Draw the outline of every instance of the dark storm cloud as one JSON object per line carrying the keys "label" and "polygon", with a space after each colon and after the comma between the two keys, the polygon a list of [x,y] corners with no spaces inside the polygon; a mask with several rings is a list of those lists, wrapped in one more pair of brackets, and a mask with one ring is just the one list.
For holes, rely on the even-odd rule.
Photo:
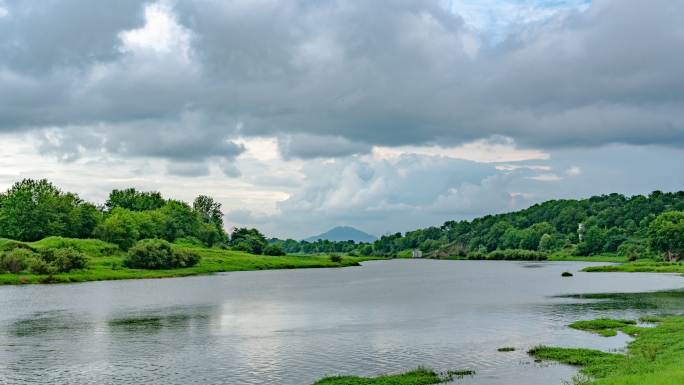
{"label": "dark storm cloud", "polygon": [[[121,31],[144,27],[146,21],[143,3],[126,1],[103,5],[89,1],[6,2],[7,15],[0,18],[0,131],[52,127],[82,147],[93,146],[93,142],[82,138],[83,127],[99,126],[105,149],[135,156],[152,156],[178,160],[223,156],[226,163],[241,150],[227,140],[238,135],[271,135],[280,137],[285,157],[331,157],[368,152],[372,145],[436,144],[449,145],[502,134],[526,145],[545,147],[596,146],[611,143],[684,145],[684,23],[684,1],[597,0],[584,12],[561,12],[547,22],[517,27],[501,44],[487,46],[485,37],[469,29],[461,18],[433,1],[350,2],[346,1],[231,1],[178,1],[170,11],[183,36],[164,53],[122,49]],[[170,131],[167,126],[189,114],[198,117],[186,132]],[[225,169],[237,172],[228,162]],[[80,147],[70,144],[65,151]]]}

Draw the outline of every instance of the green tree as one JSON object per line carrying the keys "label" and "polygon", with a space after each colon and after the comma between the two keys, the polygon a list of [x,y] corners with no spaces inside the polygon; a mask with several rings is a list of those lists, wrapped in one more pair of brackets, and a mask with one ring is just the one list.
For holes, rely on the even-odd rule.
{"label": "green tree", "polygon": [[579,243],[576,251],[578,255],[590,255],[602,252],[607,240],[606,232],[597,226],[592,226],[588,228],[583,236],[583,240]]}
{"label": "green tree", "polygon": [[166,203],[159,192],[142,192],[138,191],[134,188],[129,188],[122,190],[118,190],[116,189],[111,192],[108,199],[105,203],[105,205],[109,211],[117,207],[123,208],[134,211],[154,210],[163,207]]}
{"label": "green tree", "polygon": [[98,238],[111,243],[117,244],[121,249],[126,250],[132,246],[140,237],[139,226],[135,216],[130,210],[119,208],[115,208],[101,224],[95,229],[95,233]]}
{"label": "green tree", "polygon": [[166,218],[163,238],[172,243],[175,239],[188,236],[194,236],[198,235],[200,227],[200,220],[198,216],[187,203],[170,199],[160,211]]}
{"label": "green tree", "polygon": [[8,191],[0,195],[0,237],[10,238],[25,241],[35,241],[51,235],[70,236],[89,236],[94,224],[98,219],[91,207],[83,207],[85,203],[74,194],[64,193],[45,179],[39,180],[25,179],[20,182],[15,183]]}
{"label": "green tree", "polygon": [[241,228],[237,228],[232,231],[230,243],[235,249],[249,252],[253,254],[262,254],[267,244],[266,239],[263,234],[256,229]]}
{"label": "green tree", "polygon": [[669,261],[676,261],[680,259],[684,256],[684,211],[669,211],[659,215],[653,220],[649,226],[648,233],[650,240],[650,244],[653,249],[664,254],[665,259]]}
{"label": "green tree", "polygon": [[543,251],[549,251],[553,249],[555,245],[554,237],[547,233],[545,233],[540,239],[538,247],[538,250]]}

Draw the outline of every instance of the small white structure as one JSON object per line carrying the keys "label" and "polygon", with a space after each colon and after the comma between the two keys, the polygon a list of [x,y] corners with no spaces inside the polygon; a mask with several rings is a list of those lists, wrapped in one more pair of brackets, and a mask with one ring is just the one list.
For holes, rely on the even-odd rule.
{"label": "small white structure", "polygon": [[418,250],[419,249],[414,249],[412,252],[412,258],[422,258],[422,251]]}

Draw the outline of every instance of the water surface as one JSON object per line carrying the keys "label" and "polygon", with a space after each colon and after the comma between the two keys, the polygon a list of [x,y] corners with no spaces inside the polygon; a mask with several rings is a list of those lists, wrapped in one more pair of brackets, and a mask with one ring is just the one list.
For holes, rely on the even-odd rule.
{"label": "water surface", "polygon": [[[567,328],[569,322],[599,316],[635,317],[650,310],[642,306],[598,306],[595,300],[556,297],[564,294],[638,292],[683,288],[684,278],[674,275],[578,272],[590,263],[568,262],[520,262],[395,260],[370,262],[355,268],[235,272],[211,276],[156,280],[113,281],[66,285],[0,287],[0,384],[109,384],[132,383],[165,384],[309,384],[326,375],[341,374],[373,375],[403,371],[423,364],[439,370],[473,369],[478,375],[456,381],[465,384],[509,384],[552,385],[570,378],[576,370],[568,366],[533,362],[524,352],[536,344],[589,347],[607,350],[621,349],[629,337],[604,338]],[[497,347],[516,346],[516,353],[499,353]],[[560,278],[563,270],[575,273],[573,278]]]}

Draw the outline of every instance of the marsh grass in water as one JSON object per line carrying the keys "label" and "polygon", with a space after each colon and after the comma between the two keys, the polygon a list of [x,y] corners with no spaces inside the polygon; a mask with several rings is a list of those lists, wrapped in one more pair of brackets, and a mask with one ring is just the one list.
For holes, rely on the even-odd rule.
{"label": "marsh grass in water", "polygon": [[[635,340],[629,343],[627,353],[623,354],[608,353],[595,350],[539,346],[528,352],[536,358],[553,360],[567,364],[581,366],[581,373],[592,378],[583,383],[595,385],[679,385],[684,384],[684,316],[663,317],[655,328],[640,328]],[[634,327],[628,324],[625,328]]]}
{"label": "marsh grass in water", "polygon": [[684,274],[684,262],[664,262],[648,260],[639,261],[619,264],[602,266],[592,266],[584,268],[583,271],[588,272],[643,272],[666,273],[675,273]]}
{"label": "marsh grass in water", "polygon": [[497,351],[502,352],[512,352],[516,350],[514,347],[501,347],[497,349]]}
{"label": "marsh grass in water", "polygon": [[475,371],[466,369],[462,370],[451,370],[439,373],[427,368],[420,367],[412,371],[396,375],[386,375],[375,377],[339,376],[328,377],[318,381],[313,385],[422,385],[443,383],[452,381],[455,378],[461,378],[476,375]]}
{"label": "marsh grass in water", "polygon": [[422,385],[437,384],[451,380],[440,376],[438,373],[426,368],[420,368],[402,374],[381,376],[372,378],[352,376],[337,376],[324,378],[313,385]]}
{"label": "marsh grass in water", "polygon": [[617,335],[617,331],[629,326],[631,327],[636,325],[636,321],[630,320],[618,319],[598,318],[600,319],[578,321],[569,325],[570,328],[593,332],[605,337],[609,337]]}

